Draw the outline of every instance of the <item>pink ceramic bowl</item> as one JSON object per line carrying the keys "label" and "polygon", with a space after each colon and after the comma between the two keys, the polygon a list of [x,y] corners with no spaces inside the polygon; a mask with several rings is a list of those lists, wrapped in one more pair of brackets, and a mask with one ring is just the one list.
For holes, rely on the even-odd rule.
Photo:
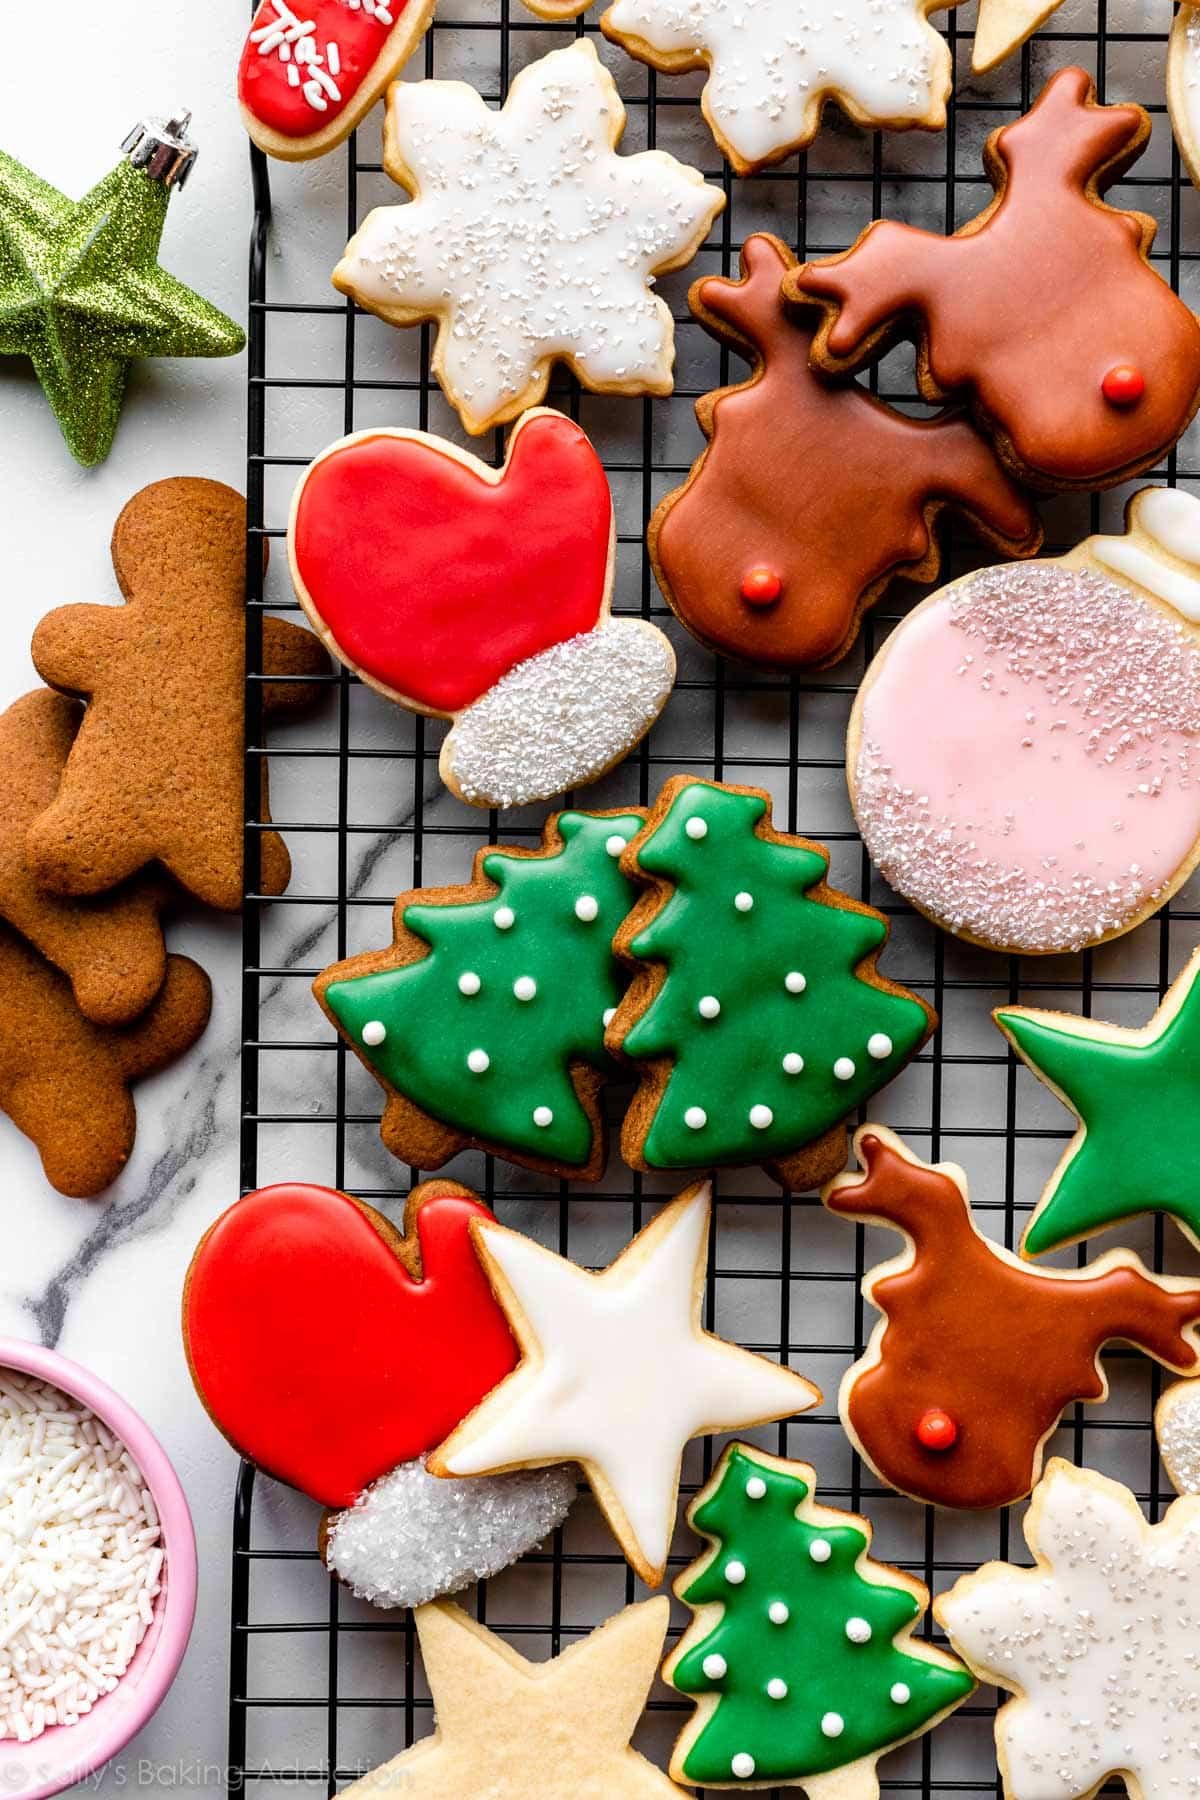
{"label": "pink ceramic bowl", "polygon": [[127,1447],[141,1471],[159,1512],[164,1549],[163,1585],[155,1605],[154,1619],[122,1680],[77,1725],[52,1727],[30,1744],[0,1739],[0,1794],[19,1800],[45,1800],[78,1782],[119,1753],[153,1715],[173,1681],[187,1645],[195,1612],[197,1576],[194,1530],[186,1497],[165,1451],[138,1414],[104,1382],[77,1363],[38,1345],[0,1336],[0,1365],[46,1381],[87,1405]]}

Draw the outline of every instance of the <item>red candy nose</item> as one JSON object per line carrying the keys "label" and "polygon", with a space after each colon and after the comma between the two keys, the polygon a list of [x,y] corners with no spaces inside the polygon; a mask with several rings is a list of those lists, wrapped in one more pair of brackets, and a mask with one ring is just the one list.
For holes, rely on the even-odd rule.
{"label": "red candy nose", "polygon": [[743,600],[750,606],[766,606],[778,599],[782,589],[782,579],[776,570],[764,565],[758,565],[746,571],[740,583],[740,593]]}
{"label": "red candy nose", "polygon": [[930,1408],[921,1415],[916,1424],[916,1435],[920,1444],[929,1451],[942,1452],[950,1450],[958,1439],[958,1425],[949,1414],[940,1408]]}
{"label": "red candy nose", "polygon": [[1109,369],[1103,378],[1101,385],[1105,399],[1111,404],[1117,406],[1130,406],[1140,400],[1145,390],[1145,379],[1140,369],[1133,364],[1118,364]]}

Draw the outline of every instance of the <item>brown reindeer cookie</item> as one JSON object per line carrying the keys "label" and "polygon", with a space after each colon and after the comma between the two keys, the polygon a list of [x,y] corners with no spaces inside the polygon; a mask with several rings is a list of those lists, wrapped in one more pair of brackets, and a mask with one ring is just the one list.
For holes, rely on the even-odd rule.
{"label": "brown reindeer cookie", "polygon": [[[112,888],[149,865],[160,864],[199,900],[224,911],[239,910],[243,891],[245,600],[245,502],[233,490],[214,481],[180,477],[152,484],[133,497],[116,521],[111,554],[125,606],[69,605],[52,611],[36,628],[33,657],[42,679],[66,694],[86,697],[90,703],[66,764],[58,795],[30,827],[27,843],[30,865],[38,882],[60,895],[93,895]],[[328,659],[315,637],[287,621],[264,618],[264,666],[270,675],[318,677],[329,671]],[[263,686],[264,711],[270,716],[294,713],[312,704],[319,688],[293,679]],[[285,889],[291,869],[286,849],[276,832],[266,831],[261,840],[261,890],[275,894]]]}
{"label": "brown reindeer cookie", "polygon": [[842,374],[873,358],[897,335],[918,338],[918,384],[927,401],[963,392],[1011,471],[1045,491],[1109,487],[1153,466],[1181,435],[1200,404],[1200,322],[1148,262],[1156,224],[1147,214],[1108,206],[1100,196],[1140,155],[1150,136],[1150,116],[1136,104],[1098,105],[1091,77],[1078,67],[1056,72],[1029,112],[991,135],[983,156],[996,196],[987,208],[948,239],[891,220],[871,224],[848,252],[789,274],[784,291],[792,299],[817,299],[828,313],[813,345],[816,366]]}
{"label": "brown reindeer cookie", "polygon": [[76,1005],[85,1017],[100,1025],[121,1025],[139,1016],[159,992],[166,972],[166,953],[159,919],[172,894],[166,878],[138,875],[102,897],[71,899],[52,894],[35,881],[25,852],[30,824],[53,802],[84,710],[78,703],[49,689],[37,689],[16,700],[0,717],[0,916],[70,980]]}
{"label": "brown reindeer cookie", "polygon": [[7,927],[0,925],[0,979],[9,1001],[0,1020],[0,1107],[36,1146],[48,1181],[61,1193],[82,1198],[95,1197],[115,1179],[132,1151],[137,1121],[129,1084],[166,1066],[195,1043],[210,1017],[211,986],[203,970],[188,958],[169,956],[161,991],[138,1021],[121,1029],[93,1024],[80,1013],[66,979]]}
{"label": "brown reindeer cookie", "polygon": [[1005,555],[1030,555],[1042,540],[1036,514],[964,414],[918,421],[891,408],[851,381],[834,382],[809,368],[815,308],[786,307],[779,290],[796,260],[778,238],[756,233],[741,247],[741,281],[704,277],[690,288],[690,309],[710,333],[753,361],[750,379],[700,397],[695,411],[709,443],[683,486],[666,496],[651,519],[648,542],[656,577],[672,608],[687,628],[715,651],[772,669],[823,668],[842,659],[853,645],[864,614],[897,575],[932,581],[941,561],[933,524],[945,507],[964,515],[978,535]]}

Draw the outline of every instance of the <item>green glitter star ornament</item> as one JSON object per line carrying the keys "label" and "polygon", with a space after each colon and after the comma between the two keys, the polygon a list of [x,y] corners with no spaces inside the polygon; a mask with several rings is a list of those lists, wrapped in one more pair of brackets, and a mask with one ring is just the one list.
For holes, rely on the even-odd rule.
{"label": "green glitter star ornament", "polygon": [[75,202],[0,151],[0,355],[29,357],[73,456],[84,466],[96,465],[108,455],[118,424],[130,362],[137,357],[230,356],[244,347],[244,334],[236,323],[161,268],[156,261],[171,193],[185,181],[197,154],[186,136],[188,115],[163,124],[148,121],[136,127],[123,144],[124,159],[82,200]]}
{"label": "green glitter star ornament", "polygon": [[1021,1253],[1032,1257],[1080,1240],[1141,1213],[1158,1210],[1172,1217],[1194,1244],[1200,1244],[1200,956],[1197,949],[1145,1027],[1130,1029],[1061,1013],[1021,1007],[998,1009],[994,1020],[1027,1065],[1077,1116],[1078,1128],[1045,1189],[1025,1232]]}

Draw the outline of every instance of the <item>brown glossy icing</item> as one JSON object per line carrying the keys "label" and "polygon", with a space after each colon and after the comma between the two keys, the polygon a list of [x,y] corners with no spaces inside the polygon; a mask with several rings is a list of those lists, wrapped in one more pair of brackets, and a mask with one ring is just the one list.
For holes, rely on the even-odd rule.
{"label": "brown glossy icing", "polygon": [[[921,391],[932,400],[963,389],[1010,467],[1047,489],[1111,485],[1151,466],[1179,438],[1200,401],[1200,324],[1146,260],[1156,225],[1146,214],[1110,208],[1099,195],[1139,156],[1150,134],[1150,117],[1137,105],[1097,106],[1092,81],[1082,69],[1068,67],[1051,78],[1029,113],[991,135],[983,155],[997,196],[985,211],[947,239],[895,222],[876,222],[841,256],[796,270],[784,285],[789,298],[818,298],[830,311],[813,347],[818,364],[843,371],[858,366],[891,336],[917,334]],[[1104,376],[1126,364],[1144,376],[1144,392],[1131,404],[1113,403],[1103,393]]]}
{"label": "brown glossy icing", "polygon": [[[844,656],[857,636],[862,614],[900,570],[920,579],[934,579],[941,558],[930,526],[943,505],[966,514],[979,534],[1007,554],[1031,553],[1042,537],[1034,512],[964,415],[920,422],[893,410],[852,382],[833,383],[809,369],[813,320],[784,307],[779,286],[796,260],[779,240],[762,234],[749,237],[741,251],[741,282],[708,277],[692,285],[691,309],[713,335],[737,348],[755,364],[749,380],[702,397],[696,408],[709,442],[685,485],[666,497],[650,522],[649,547],[659,584],[682,623],[719,652],[771,668],[825,667]],[[780,577],[779,597],[762,602],[753,592],[742,593],[744,578],[763,570]]]}
{"label": "brown glossy icing", "polygon": [[[1040,1473],[1044,1441],[1072,1401],[1104,1398],[1108,1387],[1097,1358],[1106,1341],[1124,1339],[1171,1369],[1192,1372],[1198,1364],[1194,1324],[1200,1319],[1200,1288],[1149,1274],[1130,1252],[1116,1250],[1081,1272],[1030,1267],[982,1236],[974,1225],[965,1189],[948,1167],[931,1167],[911,1157],[891,1134],[869,1125],[858,1132],[854,1146],[866,1174],[838,1176],[822,1196],[829,1208],[843,1217],[893,1226],[910,1239],[909,1255],[866,1276],[863,1293],[884,1314],[866,1355],[847,1373],[839,1400],[844,1423],[870,1465],[890,1485],[923,1501],[960,1508],[1000,1507],[1025,1497]],[[958,1428],[949,1450],[926,1449],[917,1437],[918,1422],[932,1409],[945,1410]]]}

